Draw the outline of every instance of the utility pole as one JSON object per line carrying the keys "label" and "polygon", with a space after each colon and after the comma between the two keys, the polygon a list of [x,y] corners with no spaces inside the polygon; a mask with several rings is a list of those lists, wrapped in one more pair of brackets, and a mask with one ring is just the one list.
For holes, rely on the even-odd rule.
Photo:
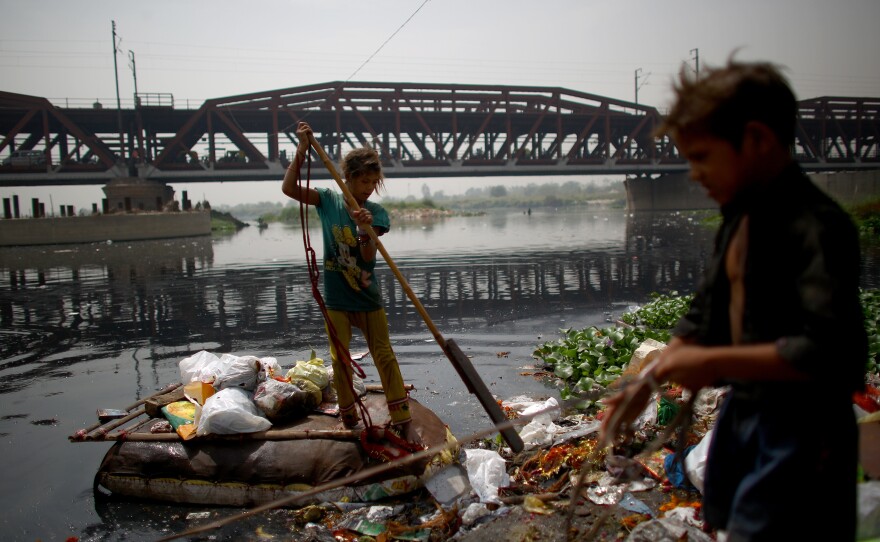
{"label": "utility pole", "polygon": [[119,89],[117,58],[118,47],[115,20],[112,20],[112,27],[113,51],[114,69],[117,104],[117,111],[119,135],[119,158],[123,163],[125,159],[123,127],[121,108],[121,103]]}
{"label": "utility pole", "polygon": [[137,77],[136,70],[135,53],[131,50],[129,50],[130,67],[133,75],[134,89],[134,109],[135,113],[136,145],[130,156],[133,162],[139,162],[144,160],[144,149],[143,140],[142,119],[140,113],[140,99],[138,93]]}
{"label": "utility pole", "polygon": [[137,79],[135,59],[135,55],[133,51],[129,50],[128,52],[130,61],[130,67],[132,71],[133,75],[134,89],[134,107],[137,109],[139,102],[138,94]]}
{"label": "utility pole", "polygon": [[692,58],[695,62],[695,70],[696,78],[699,79],[699,71],[700,73],[699,64],[699,50],[700,49],[696,48],[689,51],[693,55]]}
{"label": "utility pole", "polygon": [[635,79],[634,83],[635,97],[635,103],[638,104],[639,102],[638,93],[640,88],[647,82],[647,78],[651,75],[650,73],[646,74],[641,84],[639,82],[640,75],[643,69],[639,68],[635,70]]}

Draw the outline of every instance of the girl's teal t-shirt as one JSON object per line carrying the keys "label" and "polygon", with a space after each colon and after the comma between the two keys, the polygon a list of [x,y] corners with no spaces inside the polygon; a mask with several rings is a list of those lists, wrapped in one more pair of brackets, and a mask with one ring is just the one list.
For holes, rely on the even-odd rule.
{"label": "girl's teal t-shirt", "polygon": [[[365,262],[361,256],[356,234],[357,228],[356,222],[349,214],[342,194],[327,188],[317,188],[320,200],[316,207],[322,226],[324,253],[324,299],[328,309],[359,312],[376,310],[382,307],[378,284],[374,279],[373,273],[376,261]],[[373,217],[372,227],[378,232],[387,232],[390,228],[390,220],[388,214],[382,206],[374,202],[366,201],[363,206],[369,210]]]}

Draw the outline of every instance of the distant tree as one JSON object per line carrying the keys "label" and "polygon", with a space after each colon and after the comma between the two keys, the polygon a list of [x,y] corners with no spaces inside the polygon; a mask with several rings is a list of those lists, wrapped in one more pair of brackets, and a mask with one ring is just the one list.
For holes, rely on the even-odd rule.
{"label": "distant tree", "polygon": [[505,186],[501,185],[497,185],[490,188],[490,196],[494,198],[505,197],[507,196],[507,190]]}

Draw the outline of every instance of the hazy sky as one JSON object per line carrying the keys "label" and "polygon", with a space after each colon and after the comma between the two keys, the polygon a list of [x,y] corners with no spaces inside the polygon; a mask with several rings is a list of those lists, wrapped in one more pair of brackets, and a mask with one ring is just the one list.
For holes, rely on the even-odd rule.
{"label": "hazy sky", "polygon": [[[178,105],[196,107],[206,99],[331,81],[414,82],[555,86],[626,100],[635,99],[636,73],[639,69],[639,102],[666,110],[671,79],[684,63],[691,67],[722,64],[735,49],[740,60],[769,60],[784,66],[799,99],[830,95],[880,97],[880,0],[641,0],[637,1],[545,0],[540,2],[517,0],[260,0],[256,1],[118,0],[0,0],[0,90],[46,97],[55,103],[86,107],[98,99],[110,107],[116,104],[111,20],[119,37],[118,74],[123,106],[131,106],[134,84],[128,51],[134,53],[138,92],[172,93]],[[89,188],[89,201],[100,201],[100,187]],[[217,195],[217,187],[201,186],[196,189]],[[276,186],[266,187],[266,194],[279,195]]]}
{"label": "hazy sky", "polygon": [[697,49],[701,65],[722,63],[735,48],[740,59],[765,59],[784,65],[800,99],[825,95],[880,96],[880,0],[647,0],[635,1],[545,0],[541,2],[516,0],[287,0],[228,1],[112,0],[0,0],[0,61],[3,90],[63,100],[116,102],[111,20],[121,40],[118,62],[120,94],[130,103],[134,87],[128,52],[134,52],[139,92],[171,92],[179,104],[187,100],[194,106],[209,98],[339,80],[556,86],[633,101],[637,69],[641,69],[639,102],[663,108],[667,105],[669,80],[685,61],[694,67]]}

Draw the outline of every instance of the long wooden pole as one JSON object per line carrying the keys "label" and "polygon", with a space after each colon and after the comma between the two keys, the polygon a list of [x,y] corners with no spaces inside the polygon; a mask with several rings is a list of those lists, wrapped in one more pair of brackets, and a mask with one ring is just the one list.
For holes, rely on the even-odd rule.
{"label": "long wooden pole", "polygon": [[[438,344],[445,350],[447,342],[433,322],[426,310],[394,262],[377,235],[371,225],[363,225],[364,229],[368,234],[400,283],[402,288],[413,303],[417,311],[422,317]],[[361,208],[347,186],[338,173],[332,161],[317,141],[313,134],[309,134],[309,142],[335,180],[342,192],[352,211],[356,211]]]}
{"label": "long wooden pole", "polygon": [[[372,479],[378,476],[435,456],[445,451],[457,450],[467,444],[487,437],[497,430],[513,429],[514,424],[526,424],[536,417],[550,411],[552,407],[529,414],[525,414],[514,420],[506,420],[497,424],[492,430],[486,429],[433,446],[421,451],[370,467],[345,477],[338,478],[295,495],[283,497],[277,500],[257,506],[239,514],[218,520],[208,524],[199,526],[158,539],[157,542],[166,542],[207,532],[267,511],[304,502],[308,498],[336,488],[353,485],[360,481]],[[572,506],[578,500],[572,499]]]}
{"label": "long wooden pole", "polygon": [[[475,394],[486,411],[496,425],[502,424],[507,418],[467,357],[452,340],[447,341],[434,324],[428,313],[383,245],[371,225],[365,225],[364,229],[372,240],[397,279],[407,296],[411,301],[435,339],[466,385],[471,393]],[[359,211],[360,206],[337,171],[333,163],[313,135],[309,133],[309,142],[335,180],[353,212]],[[517,432],[508,426],[500,430],[502,436],[513,451],[518,452],[523,450],[524,444]]]}
{"label": "long wooden pole", "polygon": [[[224,441],[265,441],[318,439],[333,440],[358,440],[360,432],[349,430],[305,430],[283,429],[272,429],[253,433],[242,433],[226,435],[220,435],[212,434],[197,438],[188,442],[197,443]],[[121,433],[110,433],[73,441],[74,442],[113,441],[148,442],[184,442],[176,432],[168,433],[152,433],[130,432],[126,431]]]}

